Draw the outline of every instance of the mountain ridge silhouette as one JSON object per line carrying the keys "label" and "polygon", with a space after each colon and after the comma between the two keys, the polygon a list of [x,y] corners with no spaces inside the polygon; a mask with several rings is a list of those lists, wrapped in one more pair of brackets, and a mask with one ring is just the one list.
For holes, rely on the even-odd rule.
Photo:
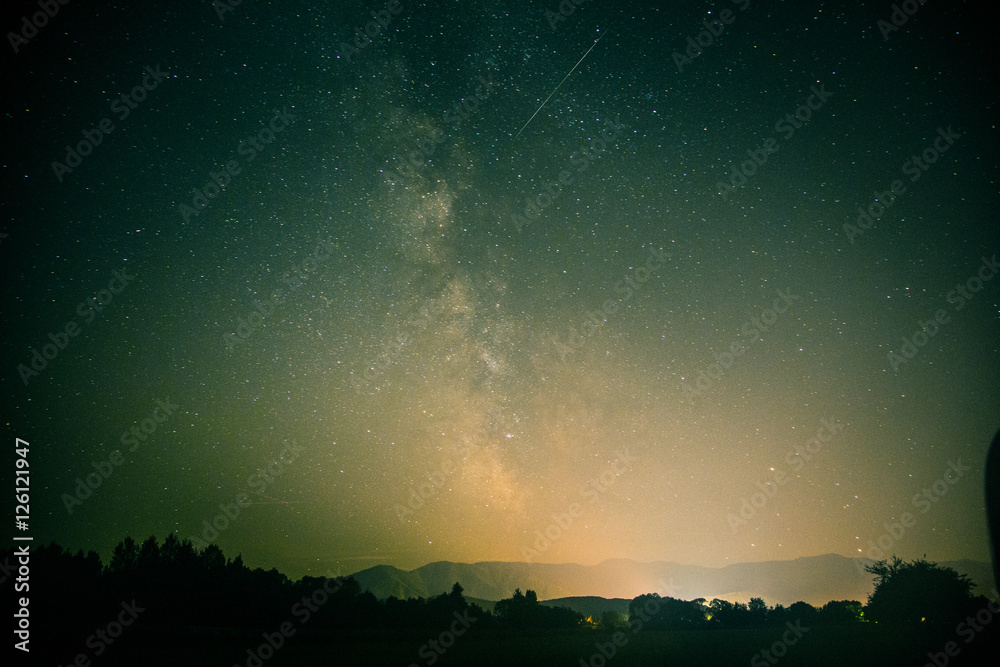
{"label": "mountain ridge silhouette", "polygon": [[[392,596],[399,598],[428,597],[448,592],[457,580],[471,598],[496,601],[510,596],[515,588],[535,590],[540,600],[588,597],[630,599],[649,592],[680,599],[719,598],[744,601],[751,596],[760,597],[770,604],[788,605],[799,600],[819,606],[831,600],[857,600],[864,603],[872,589],[872,575],[864,571],[864,566],[875,562],[869,559],[844,557],[835,553],[788,560],[734,563],[719,568],[662,561],[645,563],[628,559],[609,559],[593,565],[487,561],[472,563],[436,561],[408,571],[389,565],[378,565],[351,574],[365,590],[382,599]],[[986,594],[994,588],[991,563],[965,559],[939,563],[971,578],[977,586],[976,592]]]}

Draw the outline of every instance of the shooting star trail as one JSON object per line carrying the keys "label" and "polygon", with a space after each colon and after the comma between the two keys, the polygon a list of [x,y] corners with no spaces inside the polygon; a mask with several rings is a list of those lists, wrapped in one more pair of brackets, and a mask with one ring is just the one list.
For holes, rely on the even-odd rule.
{"label": "shooting star trail", "polygon": [[274,502],[266,502],[258,501],[254,504],[260,505],[265,504],[284,504],[289,505],[294,503],[275,498],[266,494],[261,493],[261,495],[272,500]]}
{"label": "shooting star trail", "polygon": [[549,100],[579,65],[587,56],[603,37],[604,33],[596,39],[594,43],[580,59],[563,79],[550,94],[514,137],[515,140],[541,110]]}

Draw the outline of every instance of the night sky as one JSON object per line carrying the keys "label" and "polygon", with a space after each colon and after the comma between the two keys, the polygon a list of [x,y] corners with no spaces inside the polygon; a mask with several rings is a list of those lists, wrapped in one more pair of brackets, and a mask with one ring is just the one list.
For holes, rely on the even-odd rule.
{"label": "night sky", "polygon": [[[544,2],[416,2],[386,3],[68,3],[28,41],[7,45],[0,264],[3,268],[4,434],[30,442],[33,538],[103,555],[125,536],[198,538],[295,578],[386,564],[408,569],[442,559],[597,563],[610,557],[714,565],[827,554],[878,557],[877,540],[903,558],[989,560],[982,475],[987,445],[1000,423],[1000,304],[995,41],[988,17],[963,3],[926,3],[896,29],[891,3],[627,2]],[[5,34],[36,8],[30,2],[7,14]],[[1,477],[11,487],[12,453]]]}

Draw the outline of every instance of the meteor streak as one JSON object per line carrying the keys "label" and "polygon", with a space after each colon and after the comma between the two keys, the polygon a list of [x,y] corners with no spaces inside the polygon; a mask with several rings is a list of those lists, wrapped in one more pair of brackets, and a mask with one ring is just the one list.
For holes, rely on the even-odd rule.
{"label": "meteor streak", "polygon": [[583,61],[604,35],[602,33],[595,41],[592,45],[557,86],[550,94],[514,137],[516,139],[527,126],[541,110],[549,100],[579,65]]}

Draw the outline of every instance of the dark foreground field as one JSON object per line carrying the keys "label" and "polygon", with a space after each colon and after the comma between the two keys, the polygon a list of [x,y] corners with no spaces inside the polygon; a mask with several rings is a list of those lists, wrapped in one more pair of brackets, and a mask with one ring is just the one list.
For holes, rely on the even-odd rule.
{"label": "dark foreground field", "polygon": [[[651,631],[625,635],[626,642],[606,661],[598,651],[598,643],[610,652],[612,636],[606,632],[580,631],[527,632],[469,631],[441,655],[422,647],[432,637],[410,632],[318,633],[301,630],[270,656],[265,648],[260,662],[249,658],[248,649],[263,643],[262,632],[187,629],[179,632],[134,628],[97,658],[84,644],[35,646],[32,655],[43,664],[69,666],[78,652],[85,652],[94,665],[147,665],[247,667],[371,665],[514,666],[572,667],[614,665],[639,667],[669,665],[720,665],[845,666],[1000,665],[995,637],[981,632],[970,644],[955,634],[954,628],[892,630],[871,625],[813,627],[781,657],[768,659],[760,653],[782,639],[782,628],[727,630]],[[947,641],[955,641],[956,658],[945,654]],[[67,630],[63,637],[79,636],[79,632]],[[927,654],[935,654],[936,665]]]}

